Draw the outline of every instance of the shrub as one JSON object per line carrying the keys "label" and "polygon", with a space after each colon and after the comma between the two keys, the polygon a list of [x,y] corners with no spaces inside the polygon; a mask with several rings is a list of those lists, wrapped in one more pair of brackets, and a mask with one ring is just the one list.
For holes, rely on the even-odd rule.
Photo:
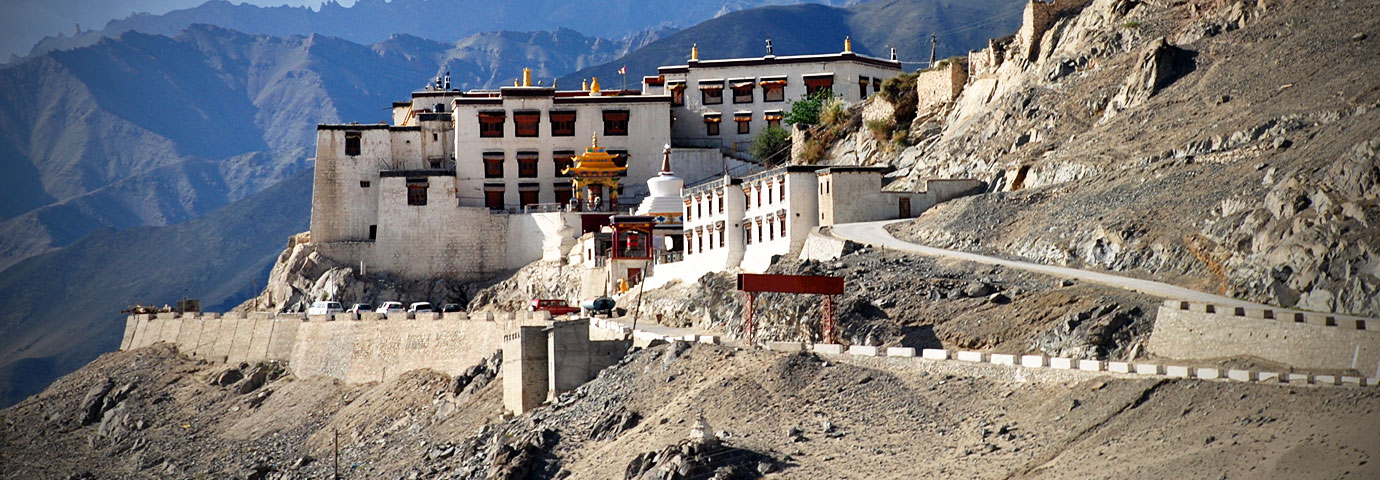
{"label": "shrub", "polygon": [[817,139],[807,139],[802,146],[798,158],[801,164],[809,165],[818,163],[825,156],[825,144]]}
{"label": "shrub", "polygon": [[819,117],[819,123],[828,126],[833,126],[842,123],[846,118],[846,105],[842,98],[834,96],[829,96],[823,103],[820,108]]}
{"label": "shrub", "polygon": [[828,99],[833,97],[832,92],[825,91],[810,95],[792,102],[789,110],[782,120],[787,124],[794,125],[814,125],[820,123],[820,116],[822,107]]}
{"label": "shrub", "polygon": [[773,166],[788,161],[791,144],[791,132],[778,127],[768,127],[757,135],[749,149],[749,153],[760,162],[768,166]]}
{"label": "shrub", "polygon": [[896,124],[894,120],[890,118],[867,120],[865,123],[866,128],[871,132],[876,139],[880,141],[892,136],[892,132],[896,129]]}

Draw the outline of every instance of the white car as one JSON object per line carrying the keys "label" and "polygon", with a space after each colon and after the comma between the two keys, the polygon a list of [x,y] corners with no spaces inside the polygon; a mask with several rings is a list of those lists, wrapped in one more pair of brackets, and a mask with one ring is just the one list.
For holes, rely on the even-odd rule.
{"label": "white car", "polygon": [[308,308],[307,313],[311,315],[324,315],[338,313],[343,313],[344,309],[340,303],[333,301],[316,301]]}
{"label": "white car", "polygon": [[385,314],[390,313],[399,313],[404,312],[404,307],[401,302],[393,301],[388,301],[383,303],[374,311],[377,313],[381,313]]}
{"label": "white car", "polygon": [[415,302],[410,305],[407,310],[407,313],[429,312],[433,312],[434,310],[432,306],[429,302]]}
{"label": "white car", "polygon": [[374,309],[373,305],[362,303],[355,303],[350,308],[345,311],[348,313],[352,313],[356,314],[368,312],[372,312]]}

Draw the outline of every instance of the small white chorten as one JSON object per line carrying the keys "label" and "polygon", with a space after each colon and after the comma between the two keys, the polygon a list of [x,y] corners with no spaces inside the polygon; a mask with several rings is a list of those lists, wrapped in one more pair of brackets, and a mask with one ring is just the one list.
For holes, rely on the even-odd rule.
{"label": "small white chorten", "polygon": [[656,177],[652,177],[647,181],[649,194],[641,203],[636,211],[636,215],[648,215],[656,217],[657,224],[677,224],[682,223],[683,215],[683,202],[681,198],[681,191],[685,182],[671,171],[669,156],[670,152],[670,146],[666,145],[663,151],[663,160],[661,170]]}

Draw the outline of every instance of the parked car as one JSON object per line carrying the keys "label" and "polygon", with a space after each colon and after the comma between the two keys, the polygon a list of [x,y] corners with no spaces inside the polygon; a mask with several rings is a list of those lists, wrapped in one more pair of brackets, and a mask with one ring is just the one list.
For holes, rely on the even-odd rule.
{"label": "parked car", "polygon": [[432,312],[434,311],[432,305],[428,302],[414,302],[407,308],[407,313],[419,313]]}
{"label": "parked car", "polygon": [[442,306],[440,311],[444,313],[457,312],[463,312],[463,310],[458,304],[452,303],[447,303]]}
{"label": "parked car", "polygon": [[370,312],[374,310],[374,308],[371,304],[359,303],[355,303],[350,308],[346,310],[346,313],[351,313],[356,314]]}
{"label": "parked car", "polygon": [[375,311],[377,313],[399,313],[404,312],[404,307],[401,302],[393,301],[383,302]]}
{"label": "parked car", "polygon": [[534,311],[549,311],[552,316],[567,315],[579,313],[579,308],[569,306],[565,300],[557,299],[531,299],[529,306],[529,310]]}
{"label": "parked car", "polygon": [[313,303],[308,309],[307,313],[311,315],[324,315],[338,313],[343,313],[344,309],[340,303],[333,301],[318,301]]}

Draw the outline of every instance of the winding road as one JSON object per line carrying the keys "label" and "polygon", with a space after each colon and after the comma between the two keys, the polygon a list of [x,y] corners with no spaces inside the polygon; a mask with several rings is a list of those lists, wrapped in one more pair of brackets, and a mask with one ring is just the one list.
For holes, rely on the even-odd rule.
{"label": "winding road", "polygon": [[[1168,299],[1236,307],[1281,310],[1287,310],[1279,307],[1248,302],[1228,297],[1206,293],[1160,282],[1074,268],[1054,266],[909,243],[895,238],[884,228],[889,224],[907,221],[911,219],[901,219],[833,225],[832,236],[872,246],[928,256],[943,257],[1013,268],[1074,279],[1137,292]],[[1340,319],[1367,319],[1363,317],[1339,314],[1328,314]]]}

